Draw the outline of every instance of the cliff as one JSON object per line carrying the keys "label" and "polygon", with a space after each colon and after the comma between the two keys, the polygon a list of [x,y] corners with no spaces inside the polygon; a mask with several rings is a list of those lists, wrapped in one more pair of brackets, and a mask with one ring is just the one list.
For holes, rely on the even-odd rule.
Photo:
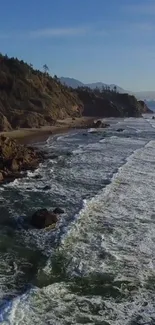
{"label": "cliff", "polygon": [[54,125],[57,119],[63,119],[69,117],[80,117],[82,114],[86,116],[120,117],[127,116],[135,116],[137,117],[148,110],[147,106],[140,101],[138,102],[135,97],[127,94],[122,94],[110,89],[89,89],[88,87],[84,87],[74,90],[61,84],[59,80],[56,76],[52,78],[47,72],[43,72],[33,69],[32,65],[29,65],[23,61],[13,58],[9,58],[0,54],[0,131],[7,131],[20,128],[38,128],[45,125]]}
{"label": "cliff", "polygon": [[9,58],[6,56],[0,55],[0,131],[6,131],[17,128],[25,128],[38,127],[46,125],[53,125],[56,119],[62,119],[70,116],[72,117],[81,115],[81,103],[76,93],[61,84],[55,75],[54,79],[47,74],[49,73],[43,73],[37,70],[34,70],[32,66],[13,58]]}
{"label": "cliff", "polygon": [[137,101],[135,97],[126,93],[122,94],[117,92],[113,90],[105,89],[102,90],[98,89],[92,90],[88,88],[82,88],[77,88],[77,93],[79,98],[83,104],[83,114],[86,116],[91,116],[114,117],[140,117],[144,113],[151,113],[151,112],[145,103],[141,101]]}
{"label": "cliff", "polygon": [[149,114],[153,114],[153,111],[148,107],[144,101],[141,100],[139,101],[138,102],[141,107],[141,111],[143,114],[148,113]]}

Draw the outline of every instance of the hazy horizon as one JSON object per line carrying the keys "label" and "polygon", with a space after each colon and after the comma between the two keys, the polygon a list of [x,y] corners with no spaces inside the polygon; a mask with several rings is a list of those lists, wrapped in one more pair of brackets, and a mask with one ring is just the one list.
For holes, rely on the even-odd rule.
{"label": "hazy horizon", "polygon": [[126,88],[122,86],[124,85],[119,85],[117,82],[115,83],[112,82],[108,83],[103,80],[93,80],[89,81],[85,80],[80,80],[74,77],[70,76],[58,76],[58,78],[67,78],[76,80],[83,83],[83,84],[87,84],[102,83],[110,85],[114,84],[123,89],[131,92],[154,92],[155,94],[155,89],[144,89],[138,90],[128,89],[124,89]]}

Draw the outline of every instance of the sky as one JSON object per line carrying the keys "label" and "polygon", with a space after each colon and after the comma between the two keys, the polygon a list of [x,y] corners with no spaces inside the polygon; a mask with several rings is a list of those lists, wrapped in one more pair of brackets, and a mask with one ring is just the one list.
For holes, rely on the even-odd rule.
{"label": "sky", "polygon": [[1,53],[16,57],[32,64],[35,68],[41,69],[45,62],[48,66],[52,75],[72,77],[86,83],[101,81],[109,84],[114,83],[128,90],[136,91],[145,90],[155,90],[155,0],[43,0],[7,0],[1,1],[0,20],[0,49]]}

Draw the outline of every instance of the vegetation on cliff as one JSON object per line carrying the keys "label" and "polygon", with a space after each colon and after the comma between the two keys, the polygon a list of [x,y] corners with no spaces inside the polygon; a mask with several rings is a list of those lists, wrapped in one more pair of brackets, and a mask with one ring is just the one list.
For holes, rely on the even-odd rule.
{"label": "vegetation on cliff", "polygon": [[133,96],[126,93],[123,94],[118,92],[115,88],[112,91],[109,87],[104,87],[101,89],[97,88],[93,90],[89,88],[85,87],[79,87],[77,90],[78,98],[82,101],[83,105],[83,114],[87,116],[92,116],[115,117],[140,117],[144,113],[151,113],[151,111],[143,101],[139,101]]}
{"label": "vegetation on cliff", "polygon": [[56,119],[62,119],[71,116],[81,116],[81,104],[75,92],[62,85],[59,81],[56,76],[53,78],[47,73],[46,65],[44,65],[44,72],[33,69],[32,65],[29,65],[24,62],[14,58],[9,58],[6,56],[0,55],[0,130],[6,131],[17,128],[24,127],[24,128],[39,127],[45,125],[53,125]]}
{"label": "vegetation on cliff", "polygon": [[55,76],[52,78],[48,73],[48,68],[46,64],[43,67],[43,72],[33,69],[33,66],[26,63],[15,58],[9,58],[0,54],[0,131],[7,131],[18,128],[23,128],[40,127],[46,125],[53,125],[57,119],[63,119],[69,117],[81,116],[81,114],[88,116],[100,116],[104,117],[111,116],[115,117],[122,116],[138,116],[147,111],[147,107],[140,102],[137,101],[135,97],[127,94],[121,94],[116,91],[116,89],[112,90],[105,88],[101,90],[97,89],[97,88],[93,90],[86,87],[79,88],[75,90],[61,84],[60,80]]}

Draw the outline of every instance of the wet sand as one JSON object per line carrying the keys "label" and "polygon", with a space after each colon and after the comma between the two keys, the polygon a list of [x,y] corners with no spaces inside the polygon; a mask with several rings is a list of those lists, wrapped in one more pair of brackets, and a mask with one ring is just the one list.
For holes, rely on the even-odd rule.
{"label": "wet sand", "polygon": [[27,128],[15,130],[7,132],[1,132],[0,135],[4,135],[8,137],[16,139],[19,143],[26,144],[30,144],[39,141],[43,141],[47,139],[50,135],[66,132],[69,130],[77,128],[90,128],[95,118],[83,117],[79,118],[75,118],[74,121],[72,118],[68,118],[63,120],[58,120],[55,126],[46,126],[39,128]]}

